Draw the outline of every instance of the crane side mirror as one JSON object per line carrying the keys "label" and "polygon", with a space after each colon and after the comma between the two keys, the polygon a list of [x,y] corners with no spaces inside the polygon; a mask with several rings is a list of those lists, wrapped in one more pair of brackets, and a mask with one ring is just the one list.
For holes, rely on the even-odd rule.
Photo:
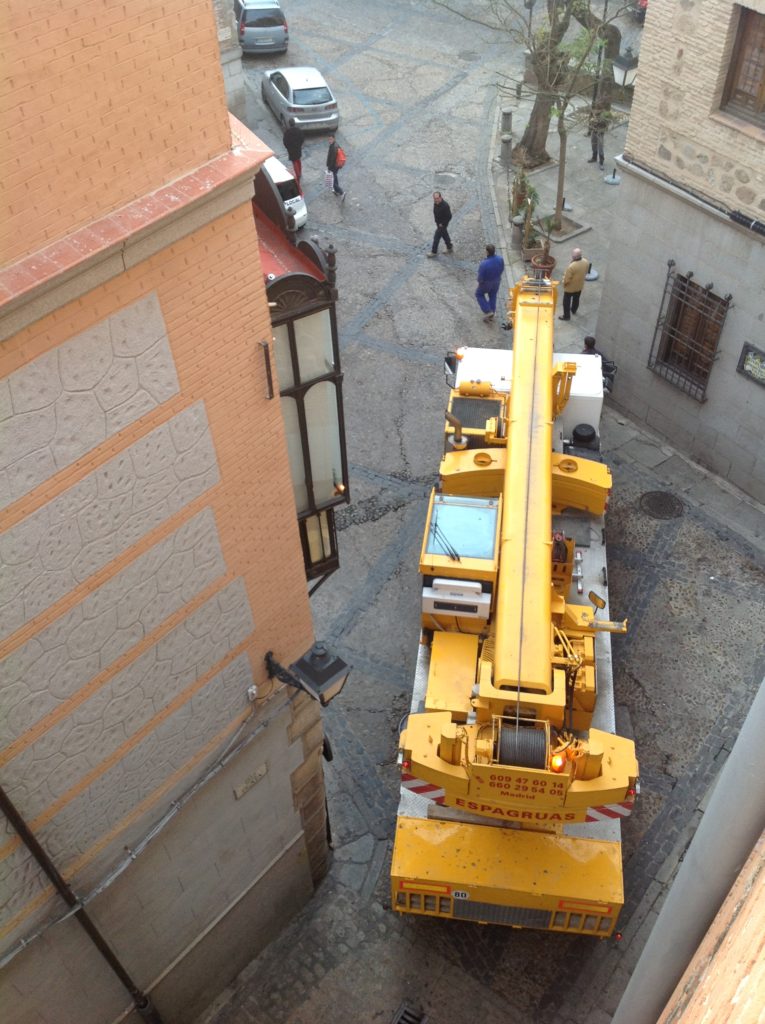
{"label": "crane side mirror", "polygon": [[595,614],[597,614],[597,610],[602,610],[605,608],[606,604],[605,600],[593,591],[589,591],[588,598],[594,606],[596,610]]}

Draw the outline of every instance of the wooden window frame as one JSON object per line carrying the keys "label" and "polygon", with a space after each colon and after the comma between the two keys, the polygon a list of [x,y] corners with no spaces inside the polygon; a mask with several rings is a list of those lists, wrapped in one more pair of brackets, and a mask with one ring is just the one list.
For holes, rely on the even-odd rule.
{"label": "wooden window frame", "polygon": [[693,281],[693,273],[680,274],[675,271],[675,261],[670,259],[661,308],[658,316],[648,362],[649,369],[699,402],[706,401],[706,389],[717,354],[719,342],[732,296],[720,297],[713,292],[713,283],[702,286]]}
{"label": "wooden window frame", "polygon": [[744,7],[738,7],[739,19],[721,106],[722,110],[741,119],[765,128],[765,15]]}

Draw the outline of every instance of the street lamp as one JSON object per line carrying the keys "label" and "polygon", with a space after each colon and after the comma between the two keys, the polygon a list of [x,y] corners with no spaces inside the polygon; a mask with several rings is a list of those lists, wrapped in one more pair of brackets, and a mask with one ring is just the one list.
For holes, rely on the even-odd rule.
{"label": "street lamp", "polygon": [[315,643],[312,648],[288,668],[284,668],[274,657],[272,651],[267,652],[264,659],[269,678],[276,678],[290,686],[304,691],[323,706],[327,706],[332,699],[340,693],[351,671],[351,667],[340,658],[330,653],[323,643]]}
{"label": "street lamp", "polygon": [[607,22],[609,0],[604,0],[603,7],[603,14],[601,24],[598,30],[597,47],[597,61],[592,104],[595,106],[599,97],[602,64],[603,60],[603,53],[605,45],[605,41],[600,34],[600,30]]}
{"label": "street lamp", "polygon": [[638,57],[633,55],[631,47],[627,47],[624,55],[620,54],[612,60],[614,80],[619,87],[632,87],[636,79],[638,63]]}

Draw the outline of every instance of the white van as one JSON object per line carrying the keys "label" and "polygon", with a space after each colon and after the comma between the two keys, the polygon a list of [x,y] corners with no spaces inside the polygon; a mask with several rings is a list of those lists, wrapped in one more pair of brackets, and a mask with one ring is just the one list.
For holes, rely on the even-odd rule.
{"label": "white van", "polygon": [[301,228],[307,223],[307,209],[304,198],[292,173],[275,157],[269,157],[264,163],[262,169],[274,184],[282,200],[285,210],[294,216],[296,228]]}

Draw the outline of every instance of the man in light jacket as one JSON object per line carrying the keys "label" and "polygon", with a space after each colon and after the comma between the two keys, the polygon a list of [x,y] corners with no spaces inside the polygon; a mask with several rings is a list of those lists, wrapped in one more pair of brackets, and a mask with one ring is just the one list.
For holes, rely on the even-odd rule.
{"label": "man in light jacket", "polygon": [[575,247],[572,251],[572,259],[565,271],[563,279],[563,311],[559,319],[565,321],[570,320],[572,314],[577,313],[581,293],[589,267],[588,261],[583,258],[581,249]]}

